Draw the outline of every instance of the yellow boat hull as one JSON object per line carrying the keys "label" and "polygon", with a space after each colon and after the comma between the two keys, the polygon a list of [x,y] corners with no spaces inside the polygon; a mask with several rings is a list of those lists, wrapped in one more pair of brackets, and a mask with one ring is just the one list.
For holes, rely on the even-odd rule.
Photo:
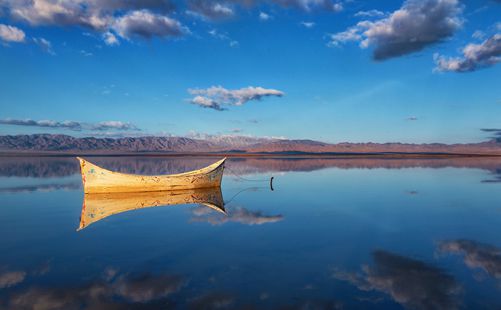
{"label": "yellow boat hull", "polygon": [[183,190],[166,191],[162,192],[146,192],[130,193],[126,192],[116,193],[102,193],[84,194],[84,200],[80,219],[79,230],[83,229],[96,222],[110,216],[121,213],[135,210],[153,207],[178,205],[181,204],[199,204],[225,214],[224,203],[220,187]]}
{"label": "yellow boat hull", "polygon": [[84,192],[89,193],[133,192],[145,192],[179,190],[220,187],[223,174],[225,158],[211,165],[201,169],[179,174],[150,176],[119,173],[104,169],[81,158],[77,157],[80,163]]}

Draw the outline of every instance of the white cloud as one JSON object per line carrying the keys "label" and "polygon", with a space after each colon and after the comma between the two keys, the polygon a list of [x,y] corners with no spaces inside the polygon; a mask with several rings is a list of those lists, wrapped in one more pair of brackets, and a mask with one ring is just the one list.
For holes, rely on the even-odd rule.
{"label": "white cloud", "polygon": [[129,39],[134,37],[151,38],[155,36],[162,37],[180,36],[190,32],[188,28],[184,27],[179,21],[165,16],[153,13],[146,10],[141,10],[139,11],[132,11],[116,20],[113,26],[114,29],[121,37]]}
{"label": "white cloud", "polygon": [[239,46],[239,42],[229,37],[228,34],[219,32],[215,29],[213,29],[207,32],[213,37],[220,40],[227,41],[228,41],[230,47],[237,47]]}
{"label": "white cloud", "polygon": [[225,33],[222,33],[216,30],[217,29],[213,29],[207,32],[213,37],[222,40],[230,40],[229,36]]}
{"label": "white cloud", "polygon": [[273,89],[267,89],[260,87],[252,87],[252,86],[235,90],[229,90],[219,86],[213,86],[206,89],[189,89],[188,92],[195,97],[191,101],[191,103],[199,105],[203,107],[219,110],[224,110],[223,105],[234,106],[240,106],[252,100],[260,100],[265,97],[274,96],[281,97],[285,94],[281,91]]}
{"label": "white cloud", "polygon": [[136,126],[130,123],[119,121],[103,121],[91,126],[91,128],[89,129],[96,130],[125,130],[123,131],[132,130],[139,130]]}
{"label": "white cloud", "polygon": [[482,31],[478,30],[476,31],[472,34],[472,38],[480,40],[484,39],[486,34]]}
{"label": "white cloud", "polygon": [[51,55],[55,55],[55,53],[52,47],[52,46],[51,42],[45,39],[40,37],[41,38],[33,38],[33,40],[42,50]]}
{"label": "white cloud", "polygon": [[220,111],[226,110],[220,106],[217,102],[209,98],[201,96],[195,96],[191,101],[191,103],[201,106],[201,107],[214,109]]}
{"label": "white cloud", "polygon": [[[266,1],[250,0],[188,0],[188,7],[187,14],[210,20],[218,20],[230,18],[236,15],[236,7],[241,6],[248,8]],[[286,8],[296,8],[308,12],[316,10],[322,10],[334,12],[339,12],[343,10],[343,5],[341,1],[325,0],[270,0],[270,2]],[[260,20],[265,21],[269,20],[273,18],[270,14],[261,11],[258,15]]]}
{"label": "white cloud", "polygon": [[18,42],[16,43],[24,42],[26,37],[25,32],[20,29],[16,27],[8,25],[2,24],[0,24],[0,40],[7,42]]}
{"label": "white cloud", "polygon": [[85,50],[80,50],[80,54],[86,57],[90,57],[93,56],[93,53]]}
{"label": "white cloud", "polygon": [[134,125],[130,123],[119,121],[105,121],[97,123],[88,123],[76,121],[71,121],[67,120],[65,121],[43,120],[38,121],[30,119],[12,119],[9,118],[5,119],[0,119],[0,124],[5,125],[12,125],[33,127],[50,128],[59,128],[72,130],[76,131],[87,130],[96,130],[100,131],[109,130],[118,130],[122,131],[135,130],[141,130]]}
{"label": "white cloud", "polygon": [[120,43],[116,37],[112,32],[108,31],[103,34],[103,39],[106,45],[111,46],[119,45]]}
{"label": "white cloud", "polygon": [[224,19],[232,17],[235,13],[233,7],[228,4],[227,1],[222,1],[200,0],[189,0],[188,5],[189,9],[188,14],[200,17],[205,19],[214,20]]}
{"label": "white cloud", "polygon": [[490,37],[479,44],[469,44],[463,48],[461,57],[446,57],[435,53],[434,57],[436,65],[435,71],[444,71],[465,72],[474,71],[481,68],[489,67],[501,62],[501,32]]}
{"label": "white cloud", "polygon": [[339,46],[344,43],[352,41],[359,41],[362,39],[362,35],[360,33],[359,29],[356,27],[352,27],[345,30],[345,31],[333,34],[330,35],[330,39],[329,46]]}
{"label": "white cloud", "polygon": [[375,60],[383,60],[408,54],[419,51],[430,45],[441,42],[453,35],[456,30],[462,26],[463,21],[460,16],[462,12],[462,8],[458,0],[407,0],[400,9],[396,10],[387,17],[374,21],[364,20],[342,32],[331,35],[330,46],[336,46],[349,41],[358,41],[362,48],[374,47],[373,56]]}
{"label": "white cloud", "polygon": [[264,12],[260,12],[259,15],[259,19],[263,21],[267,21],[271,19],[272,17],[272,16]]}
{"label": "white cloud", "polygon": [[308,22],[302,21],[300,24],[305,27],[308,28],[313,28],[316,24],[313,22]]}
{"label": "white cloud", "polygon": [[212,11],[217,14],[220,14],[226,16],[230,16],[234,14],[233,10],[228,6],[220,3],[217,3],[212,6]]}
{"label": "white cloud", "polygon": [[43,120],[37,121],[30,119],[12,119],[8,118],[6,119],[0,119],[0,124],[7,125],[29,126],[36,127],[60,128],[64,128],[74,130],[81,130],[83,125],[79,122],[71,121],[62,121],[62,122],[50,120]]}
{"label": "white cloud", "polygon": [[[96,37],[102,37],[106,45],[119,45],[119,38],[141,38],[181,36],[189,33],[189,29],[181,24],[179,20],[167,15],[175,9],[174,0],[147,0],[143,1],[129,0],[0,0],[0,13],[11,19],[24,22],[32,26],[83,27],[97,31]],[[218,20],[230,18],[236,15],[237,8],[249,9],[262,3],[262,1],[254,0],[186,0],[186,8],[188,13],[209,20]],[[305,11],[322,10],[337,12],[343,9],[342,1],[326,0],[270,0],[269,2],[280,6],[297,8]],[[9,42],[24,42],[24,32],[12,26],[0,25],[0,39]],[[265,21],[274,18],[268,12],[259,11],[259,19]],[[306,23],[305,27],[312,27],[313,23]],[[229,46],[236,46],[236,41],[232,41]],[[40,44],[47,46],[44,42],[40,41]]]}
{"label": "white cloud", "polygon": [[323,9],[328,11],[339,12],[343,10],[343,6],[341,2],[334,2],[331,0],[273,0],[273,2],[286,7],[295,7],[301,9],[305,11],[310,11],[316,9]]}
{"label": "white cloud", "polygon": [[27,22],[32,25],[58,25],[62,26],[77,25],[89,27],[95,29],[104,29],[109,22],[111,16],[105,15],[96,4],[100,1],[86,1],[82,0],[68,1],[37,0],[27,1],[7,0],[6,2],[9,6],[11,15],[16,18]]}
{"label": "white cloud", "polygon": [[381,11],[374,9],[366,11],[360,11],[354,14],[355,17],[381,17],[385,15],[385,13]]}
{"label": "white cloud", "polygon": [[109,31],[115,28],[120,35],[127,38],[134,37],[147,37],[158,36],[162,37],[182,35],[188,33],[187,28],[181,25],[178,21],[166,16],[165,13],[172,10],[173,6],[170,0],[149,0],[145,1],[117,0],[76,0],[72,1],[66,0],[0,0],[0,8],[4,8],[11,18],[26,22],[33,26],[47,25],[62,26],[80,26],[89,28],[103,33],[103,38],[108,45],[118,45],[115,35]]}
{"label": "white cloud", "polygon": [[95,29],[105,29],[113,22],[114,16],[118,13],[130,10],[140,10],[145,9],[164,13],[172,10],[173,8],[171,1],[165,0],[153,0],[141,1],[119,0],[30,0],[2,0],[1,4],[9,10],[12,17],[25,21],[33,25],[48,25],[69,26],[76,25],[89,27]]}

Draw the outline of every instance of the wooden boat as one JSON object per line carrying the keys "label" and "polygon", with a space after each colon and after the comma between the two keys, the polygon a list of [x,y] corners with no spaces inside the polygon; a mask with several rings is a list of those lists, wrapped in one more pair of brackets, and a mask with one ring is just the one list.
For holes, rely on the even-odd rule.
{"label": "wooden boat", "polygon": [[220,186],[223,174],[225,158],[213,164],[201,169],[178,174],[149,176],[119,173],[104,169],[81,158],[77,157],[80,163],[84,192],[89,193],[129,192],[159,191],[204,188],[216,187]]}
{"label": "wooden boat", "polygon": [[129,193],[127,192],[115,193],[90,193],[84,194],[84,198],[80,220],[79,228],[77,230],[83,229],[96,222],[112,215],[129,211],[153,207],[178,205],[181,204],[199,204],[225,214],[224,203],[220,187],[209,188],[168,191]]}

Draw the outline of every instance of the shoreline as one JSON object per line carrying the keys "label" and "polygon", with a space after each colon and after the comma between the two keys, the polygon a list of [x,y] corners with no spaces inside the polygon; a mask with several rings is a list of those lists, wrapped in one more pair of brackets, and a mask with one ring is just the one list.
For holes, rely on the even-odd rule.
{"label": "shoreline", "polygon": [[216,157],[239,158],[288,158],[292,159],[309,158],[343,159],[352,158],[370,158],[393,159],[417,159],[464,158],[486,158],[488,157],[501,158],[501,154],[471,153],[445,153],[413,152],[366,152],[368,153],[352,152],[348,153],[344,152],[313,153],[305,152],[280,152],[258,153],[240,153],[212,152],[214,153],[198,152],[188,153],[184,152],[174,153],[152,152],[118,152],[114,153],[80,152],[0,152],[0,157],[8,158],[17,157],[74,157],[78,156],[93,157]]}

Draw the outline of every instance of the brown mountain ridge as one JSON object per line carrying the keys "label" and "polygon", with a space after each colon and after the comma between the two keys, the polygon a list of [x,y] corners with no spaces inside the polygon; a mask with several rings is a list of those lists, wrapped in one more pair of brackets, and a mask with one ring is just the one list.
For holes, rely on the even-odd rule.
{"label": "brown mountain ridge", "polygon": [[333,144],[310,140],[300,140],[265,138],[254,138],[234,136],[228,136],[223,139],[213,137],[195,139],[186,137],[162,137],[154,136],[117,138],[75,137],[67,135],[41,134],[31,135],[10,135],[0,136],[0,150],[3,154],[16,153],[42,153],[46,152],[66,154],[80,154],[149,153],[211,153],[256,154],[333,154],[403,154],[407,153],[416,154],[501,155],[501,144],[493,140],[479,143],[451,144],[434,143],[430,144],[390,143],[341,143]]}

